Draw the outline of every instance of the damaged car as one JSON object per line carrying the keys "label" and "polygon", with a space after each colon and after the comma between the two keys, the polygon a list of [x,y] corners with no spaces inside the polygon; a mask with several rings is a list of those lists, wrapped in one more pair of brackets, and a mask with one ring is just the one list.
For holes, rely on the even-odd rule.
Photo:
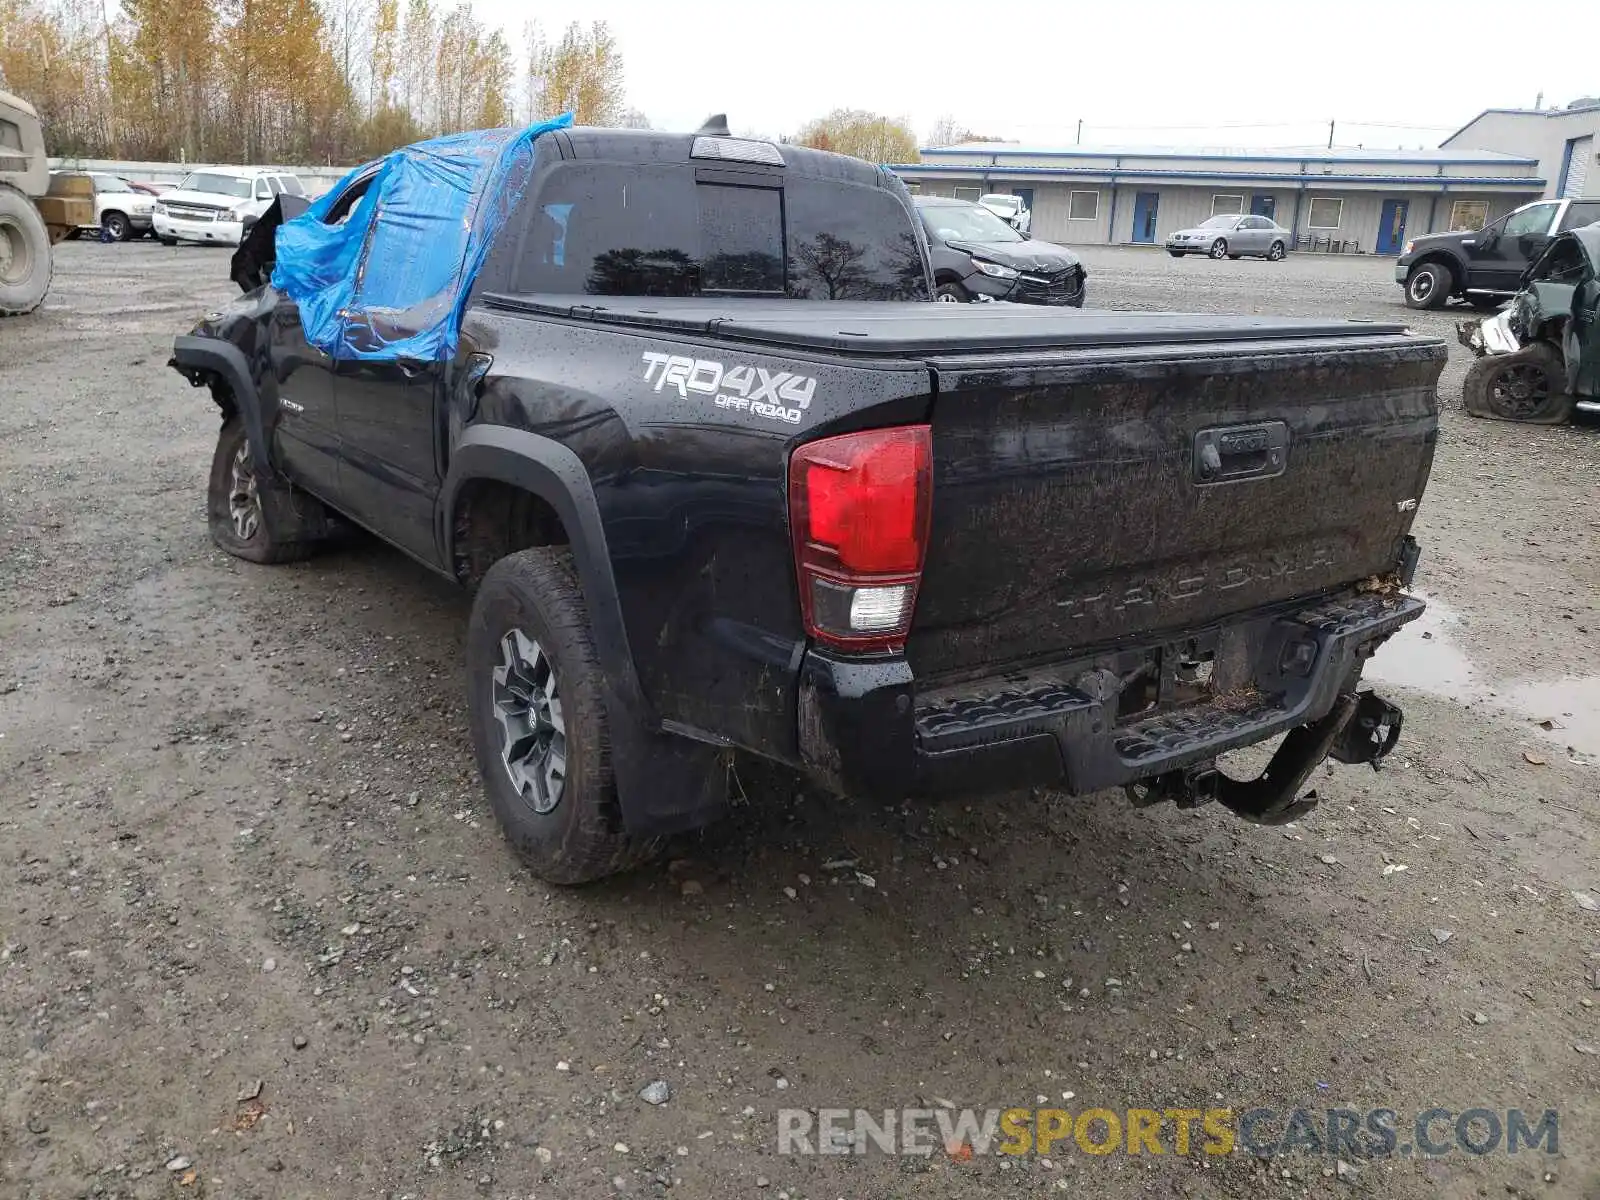
{"label": "damaged car", "polygon": [[[171,366],[209,393],[219,419],[204,508],[215,544],[251,564],[287,563],[312,556],[337,524],[361,526],[474,595],[463,611],[465,717],[485,795],[515,847],[543,880],[572,885],[627,869],[728,812],[732,753],[794,768],[818,787],[877,805],[940,794],[1011,793],[1013,807],[1051,787],[1079,795],[1122,786],[1133,805],[1217,806],[1259,825],[1302,820],[1318,801],[1310,782],[1325,760],[1376,765],[1398,744],[1403,712],[1360,683],[1368,658],[1426,606],[1409,591],[1421,550],[1410,533],[1437,446],[1442,341],[1388,322],[1075,310],[1046,304],[938,304],[927,240],[906,187],[885,167],[804,147],[733,136],[720,114],[693,133],[575,127],[570,118],[422,141],[358,169],[297,214],[286,196],[257,222],[230,266],[243,294],[175,340]],[[1218,764],[1232,750],[1271,742],[1270,760],[1251,778]]]}
{"label": "damaged car", "polygon": [[1465,377],[1464,406],[1474,416],[1544,424],[1563,424],[1575,411],[1600,416],[1600,277],[1600,222],[1558,235],[1522,277],[1522,288],[1499,314],[1484,320],[1458,323],[1458,339],[1480,357]]}

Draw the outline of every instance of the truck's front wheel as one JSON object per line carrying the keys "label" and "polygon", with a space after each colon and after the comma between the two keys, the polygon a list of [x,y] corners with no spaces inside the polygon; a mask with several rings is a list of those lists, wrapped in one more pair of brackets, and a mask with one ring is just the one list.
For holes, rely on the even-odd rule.
{"label": "truck's front wheel", "polygon": [[1561,353],[1549,343],[1537,342],[1510,354],[1486,356],[1477,360],[1468,371],[1463,390],[1464,405],[1469,413],[1476,416],[1538,424],[1561,424],[1571,416],[1575,398],[1565,392],[1566,376]]}
{"label": "truck's front wheel", "polygon": [[0,316],[21,315],[33,311],[43,301],[50,284],[52,268],[49,234],[38,212],[31,202],[13,187],[0,185]]}
{"label": "truck's front wheel", "polygon": [[509,839],[539,877],[555,884],[578,884],[623,871],[651,857],[660,846],[655,840],[632,838],[624,831],[611,768],[608,717],[603,698],[602,679],[581,590],[568,549],[553,547],[524,550],[501,559],[486,573],[475,598],[467,638],[468,712],[475,753],[487,796]]}
{"label": "truck's front wheel", "polygon": [[326,533],[327,515],[318,500],[288,485],[255,460],[242,420],[236,413],[224,421],[215,450],[208,483],[208,518],[212,539],[218,547],[237,557],[261,564],[292,562],[309,556]]}
{"label": "truck's front wheel", "polygon": [[1410,308],[1428,310],[1441,308],[1449,297],[1454,286],[1451,272],[1439,262],[1423,263],[1410,273],[1405,284],[1405,302]]}

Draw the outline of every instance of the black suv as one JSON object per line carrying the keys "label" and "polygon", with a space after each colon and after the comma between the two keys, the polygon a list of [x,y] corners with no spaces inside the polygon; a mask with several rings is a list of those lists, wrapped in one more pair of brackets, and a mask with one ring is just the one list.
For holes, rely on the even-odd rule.
{"label": "black suv", "polygon": [[989,209],[968,201],[942,197],[916,196],[915,203],[928,239],[939,301],[964,302],[983,297],[1027,303],[1082,307],[1085,298],[1086,271],[1072,250],[1019,233]]}
{"label": "black suv", "polygon": [[1521,207],[1478,230],[1425,235],[1408,242],[1395,266],[1395,281],[1404,287],[1407,306],[1420,309],[1438,309],[1454,296],[1493,308],[1519,289],[1522,275],[1558,233],[1600,221],[1600,201],[1561,200],[1537,201]]}

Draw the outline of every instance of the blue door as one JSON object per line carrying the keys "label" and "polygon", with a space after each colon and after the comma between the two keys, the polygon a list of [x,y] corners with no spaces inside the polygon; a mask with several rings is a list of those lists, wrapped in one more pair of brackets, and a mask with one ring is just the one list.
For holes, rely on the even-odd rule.
{"label": "blue door", "polygon": [[1404,246],[1409,201],[1401,199],[1387,199],[1382,206],[1376,249],[1379,254],[1399,254]]}
{"label": "blue door", "polygon": [[1159,197],[1159,192],[1138,192],[1135,199],[1131,240],[1136,243],[1151,243],[1155,242]]}
{"label": "blue door", "polygon": [[1275,222],[1275,197],[1270,194],[1255,194],[1252,198],[1250,212],[1254,215],[1265,217]]}

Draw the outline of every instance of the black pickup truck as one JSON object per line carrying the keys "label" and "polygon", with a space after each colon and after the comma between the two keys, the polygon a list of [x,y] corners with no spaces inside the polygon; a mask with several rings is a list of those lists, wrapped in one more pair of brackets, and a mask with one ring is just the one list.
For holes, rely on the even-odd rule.
{"label": "black pickup truck", "polygon": [[[1078,793],[1125,784],[1136,803],[1217,801],[1252,821],[1278,823],[1309,810],[1303,781],[1324,758],[1377,763],[1399,736],[1400,711],[1357,685],[1367,656],[1424,606],[1405,592],[1418,558],[1409,530],[1434,457],[1443,344],[1391,324],[933,304],[926,248],[906,189],[881,168],[809,149],[647,132],[571,129],[539,136],[533,170],[465,298],[459,346],[446,362],[340,361],[308,346],[295,301],[269,284],[177,339],[173,365],[223,410],[209,491],[212,536],[224,550],[260,562],[308,554],[337,513],[476,592],[467,636],[467,711],[486,792],[511,839],[545,879],[582,882],[639,862],[666,835],[712,821],[727,804],[724,754],[737,749],[790,765],[837,792],[877,798],[1054,787]],[[1236,781],[1215,769],[1220,753],[1288,733],[1260,779]]]}
{"label": "black pickup truck", "polygon": [[1529,203],[1477,230],[1422,235],[1408,242],[1395,265],[1395,281],[1403,287],[1407,306],[1419,309],[1438,309],[1454,296],[1485,308],[1497,307],[1520,289],[1524,273],[1559,233],[1600,221],[1600,202],[1559,199]]}

